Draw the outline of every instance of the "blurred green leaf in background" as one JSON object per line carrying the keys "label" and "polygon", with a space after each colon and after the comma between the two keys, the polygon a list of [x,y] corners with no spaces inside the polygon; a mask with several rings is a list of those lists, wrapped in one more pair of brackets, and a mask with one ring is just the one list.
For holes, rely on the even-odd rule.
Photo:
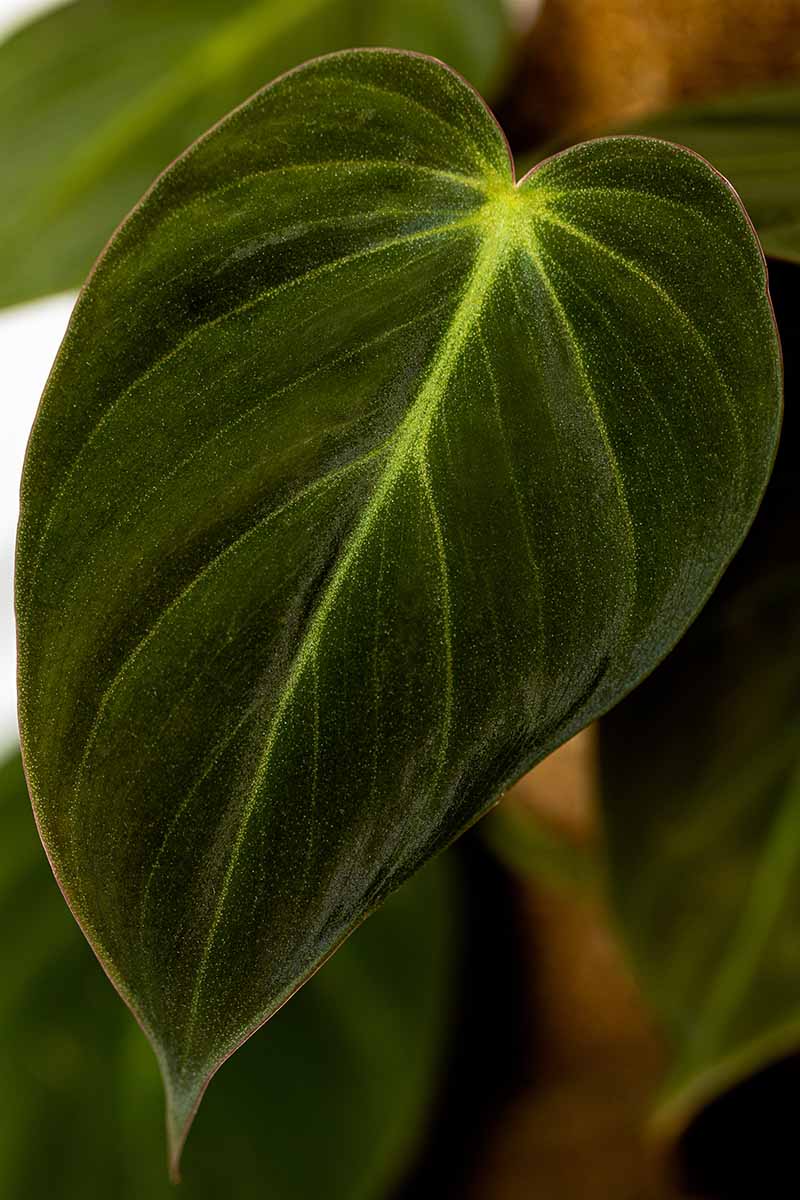
{"label": "blurred green leaf in background", "polygon": [[740,95],[726,96],[702,105],[677,109],[636,125],[632,131],[659,137],[684,145],[700,153],[731,181],[739,193],[756,227],[766,255],[800,263],[800,84]]}
{"label": "blurred green leaf in background", "polygon": [[[450,859],[445,855],[400,890],[221,1073],[200,1117],[184,1171],[183,1197],[282,1200],[380,1200],[399,1183],[425,1132],[447,1048],[458,953],[458,890]],[[32,819],[19,758],[17,754],[0,766],[0,821],[4,830],[0,858],[0,933],[4,959],[0,1001],[0,1197],[45,1197],[54,1200],[154,1200],[175,1195],[164,1170],[163,1090],[151,1049],[108,983],[66,907],[45,861]]]}
{"label": "blurred green leaf in background", "polygon": [[601,777],[613,900],[637,969],[669,1036],[674,1058],[655,1119],[666,1132],[677,1132],[709,1099],[777,1057],[800,1048],[800,557],[800,424],[795,408],[800,380],[800,316],[798,268],[776,262],[770,272],[786,360],[787,419],[776,468],[761,509],[744,545],[706,608],[677,649],[644,684],[600,723]]}
{"label": "blurred green leaf in background", "polygon": [[[800,85],[783,85],[771,89],[723,96],[700,105],[679,107],[624,127],[621,132],[657,137],[689,148],[706,158],[734,187],[740,196],[756,229],[766,256],[800,263]],[[574,138],[557,137],[550,148],[524,153],[520,158],[520,172],[531,169],[549,150],[574,143]],[[609,131],[595,128],[593,135]]]}
{"label": "blurred green leaf in background", "polygon": [[508,51],[509,29],[503,0],[141,0],[75,0],[19,30],[0,46],[0,161],[9,165],[0,175],[0,305],[9,305],[80,285],[112,231],[161,170],[208,127],[280,73],[312,57],[352,46],[384,46],[421,51],[444,59],[490,95],[499,80]]}

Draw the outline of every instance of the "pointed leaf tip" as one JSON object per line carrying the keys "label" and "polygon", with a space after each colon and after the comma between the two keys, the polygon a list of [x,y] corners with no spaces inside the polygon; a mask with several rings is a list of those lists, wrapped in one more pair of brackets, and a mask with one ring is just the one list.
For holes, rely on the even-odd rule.
{"label": "pointed leaf tip", "polygon": [[353,51],[314,61],[275,82],[211,132],[165,174],[116,235],[82,294],[43,400],[26,459],[17,561],[21,722],[34,801],[47,847],[96,950],[136,1000],[171,1081],[170,1140],[174,1163],[203,1080],[293,992],[385,896],[488,807],[512,780],[630,690],[670,650],[704,602],[752,519],[772,465],[780,417],[780,362],[760,251],[741,207],[721,179],[693,154],[650,139],[620,138],[585,144],[545,162],[515,190],[504,137],[476,92],[438,62],[397,51]]}
{"label": "pointed leaf tip", "polygon": [[181,1162],[183,1151],[190,1127],[205,1090],[206,1082],[201,1080],[196,1082],[193,1090],[186,1089],[182,1094],[177,1094],[171,1081],[165,1083],[166,1119],[168,1166],[169,1175],[173,1184],[181,1183]]}

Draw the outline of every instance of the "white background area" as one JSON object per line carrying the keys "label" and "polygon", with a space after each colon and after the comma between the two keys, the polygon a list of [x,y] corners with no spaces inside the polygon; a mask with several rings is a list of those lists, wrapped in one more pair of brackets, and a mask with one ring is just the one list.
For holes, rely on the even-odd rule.
{"label": "white background area", "polygon": [[[25,447],[40,395],[65,329],[74,300],[73,295],[63,295],[15,308],[0,310],[0,489],[0,755],[16,740],[15,640],[13,609],[13,552],[18,509],[18,489]],[[37,13],[56,5],[46,0],[0,0],[0,38]],[[5,163],[2,169],[13,170],[13,164]]]}
{"label": "white background area", "polygon": [[[2,423],[0,427],[0,755],[13,743],[16,737],[15,640],[13,609],[13,551],[18,510],[18,489],[25,447],[40,395],[64,332],[74,300],[74,294],[53,297],[31,304],[0,311],[0,404],[2,408]],[[0,0],[0,40],[31,17],[66,0]],[[518,25],[529,25],[539,5],[539,0],[506,0]],[[14,171],[12,164],[4,164],[4,169]]]}

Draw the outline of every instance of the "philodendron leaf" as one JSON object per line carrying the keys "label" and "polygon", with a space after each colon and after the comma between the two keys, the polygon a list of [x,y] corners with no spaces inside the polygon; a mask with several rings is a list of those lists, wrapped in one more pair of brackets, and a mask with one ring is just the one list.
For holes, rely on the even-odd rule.
{"label": "philodendron leaf", "polygon": [[172,1150],[176,1156],[205,1084],[222,1061],[282,1004],[387,894],[489,807],[509,783],[625,693],[666,653],[702,605],[752,518],[771,467],[780,411],[780,363],[760,250],[736,197],[699,157],[654,140],[623,138],[589,143],[550,160],[516,186],[503,134],[476,93],[440,62],[393,51],[353,51],[316,60],[275,82],[200,141],[162,177],[114,238],[80,298],[33,430],[24,476],[17,579],[23,752],[43,837],[75,914],[155,1046],[166,1082]]}
{"label": "philodendron leaf", "polygon": [[0,46],[0,78],[3,82],[0,115],[0,158],[9,167],[0,174],[0,306],[79,285],[116,225],[162,169],[206,128],[279,73],[312,56],[354,45],[396,46],[442,56],[481,86],[493,84],[506,52],[509,32],[504,0],[263,0],[76,0],[27,26]]}
{"label": "philodendron leaf", "polygon": [[669,139],[692,148],[702,154],[729,178],[740,194],[758,231],[765,252],[769,255],[800,263],[800,85],[758,92],[733,95],[702,105],[668,112],[637,127],[637,131]]}
{"label": "philodendron leaf", "polygon": [[[180,1194],[188,1200],[251,1200],[255,1197],[304,1200],[317,1195],[336,1200],[386,1200],[412,1161],[437,1092],[449,1030],[456,960],[458,903],[452,864],[445,855],[406,884],[244,1051],[223,1076],[200,1117],[195,1145]],[[0,813],[3,835],[0,857],[0,927],[5,959],[0,988],[0,1195],[7,1199],[47,1196],[49,1200],[165,1200],[174,1194],[162,1167],[163,1112],[157,1068],[145,1041],[100,975],[91,953],[61,901],[37,841],[17,755],[0,765]]]}
{"label": "philodendron leaf", "polygon": [[[724,581],[680,646],[640,688],[600,723],[601,777],[613,899],[639,972],[672,1043],[672,1065],[654,1116],[665,1132],[676,1133],[709,1099],[781,1055],[800,1048],[797,930],[800,917],[800,486],[798,471],[800,436],[790,420],[763,507]],[[795,300],[778,304],[780,327],[787,353],[787,393],[794,398],[800,381],[798,269],[782,266],[781,293],[789,286]]]}

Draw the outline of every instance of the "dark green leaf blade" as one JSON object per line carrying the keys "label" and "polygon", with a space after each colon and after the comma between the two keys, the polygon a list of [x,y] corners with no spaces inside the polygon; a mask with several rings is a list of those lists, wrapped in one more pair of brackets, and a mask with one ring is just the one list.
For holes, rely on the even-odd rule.
{"label": "dark green leaf blade", "polygon": [[[452,864],[447,855],[408,882],[276,1018],[223,1073],[198,1122],[197,1136],[180,1191],[189,1200],[249,1200],[260,1195],[296,1200],[322,1194],[335,1200],[383,1200],[403,1175],[425,1131],[450,1033],[458,939],[458,892]],[[0,1101],[4,1132],[0,1142],[0,1192],[4,1197],[47,1196],[52,1200],[143,1200],[166,1200],[175,1194],[163,1171],[163,1104],[157,1069],[147,1044],[103,980],[92,955],[62,903],[37,842],[18,755],[0,765],[0,811],[4,835],[0,872],[0,924],[6,957],[0,992]]]}
{"label": "dark green leaf blade", "polygon": [[44,838],[70,901],[111,976],[147,1028],[164,1071],[176,1149],[208,1077],[390,891],[485,810],[511,781],[623,695],[666,653],[699,609],[751,520],[771,467],[780,415],[780,364],[761,254],[742,209],[726,184],[697,157],[654,140],[619,138],[584,145],[551,160],[515,187],[503,135],[475,92],[438,62],[397,52],[356,51],[318,60],[277,81],[200,142],[165,175],[114,239],[79,302],[32,434],[24,476],[17,568],[21,712],[26,767]]}
{"label": "dark green leaf blade", "polygon": [[741,196],[755,225],[766,254],[800,263],[800,86],[785,87],[729,96],[708,103],[667,112],[636,127],[635,131],[660,137],[692,148],[707,158],[729,179]]}
{"label": "dark green leaf blade", "polygon": [[[800,1045],[800,1003],[798,999],[797,927],[800,916],[800,488],[797,406],[787,405],[787,427],[764,503],[744,544],[714,596],[678,648],[648,680],[600,723],[601,779],[613,900],[636,965],[671,1040],[674,1058],[656,1112],[656,1121],[672,1135],[719,1093]],[[777,279],[776,309],[786,354],[787,396],[796,401],[800,379],[800,269],[778,262],[769,273]]]}
{"label": "dark green leaf blade", "polygon": [[0,306],[18,303],[49,293],[79,286],[115,227],[160,171],[208,127],[276,75],[313,56],[351,46],[396,46],[445,58],[481,86],[491,86],[505,56],[510,31],[503,0],[372,0],[129,0],[77,0],[26,26],[0,46],[0,156],[11,168],[0,173]]}

